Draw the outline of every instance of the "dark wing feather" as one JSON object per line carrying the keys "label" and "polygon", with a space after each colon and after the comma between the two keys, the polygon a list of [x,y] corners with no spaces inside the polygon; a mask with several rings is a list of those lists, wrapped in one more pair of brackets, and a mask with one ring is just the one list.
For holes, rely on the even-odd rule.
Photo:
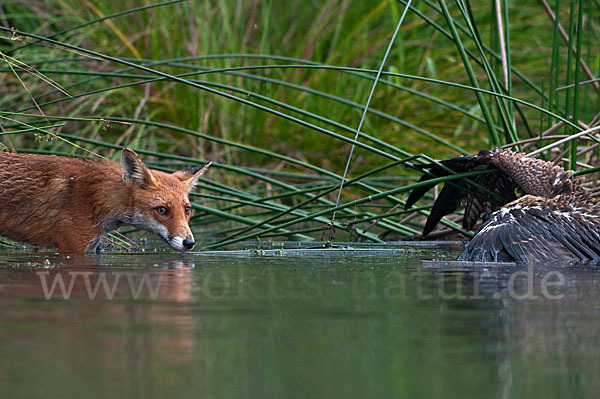
{"label": "dark wing feather", "polygon": [[[447,160],[440,161],[441,164],[457,173],[470,171],[480,164],[477,160],[477,156],[465,156],[461,157],[458,157]],[[427,164],[422,166],[427,172],[419,179],[419,183],[427,181],[435,178],[448,176],[450,174],[447,170],[436,164]],[[413,189],[406,201],[405,209],[407,209],[414,205],[418,200],[422,198],[424,194],[436,185],[437,183],[426,185]]]}
{"label": "dark wing feather", "polygon": [[459,187],[455,185],[447,184],[441,191],[431,210],[429,217],[427,219],[423,232],[424,236],[428,235],[435,227],[442,217],[455,211],[460,207],[461,199],[464,195]]}
{"label": "dark wing feather", "polygon": [[[405,203],[405,210],[411,207],[420,199],[425,195],[425,193],[438,184],[436,183],[426,185],[422,186],[416,188],[411,191]],[[419,183],[427,181],[437,177],[446,176],[444,175],[439,176],[434,174],[433,168],[430,172],[434,175],[431,176],[426,174],[422,175],[418,182]],[[424,167],[431,166],[428,165]]]}
{"label": "dark wing feather", "polygon": [[[441,164],[457,173],[470,172],[470,171],[494,169],[496,171],[473,176],[468,179],[453,180],[446,182],[434,204],[425,226],[423,233],[424,237],[433,230],[441,218],[457,210],[461,204],[465,204],[465,216],[463,220],[463,227],[470,230],[482,216],[486,217],[494,210],[516,198],[515,190],[516,186],[510,177],[489,163],[487,158],[482,158],[478,156],[468,156],[449,159],[440,162]],[[449,171],[436,164],[429,164],[422,166],[429,172],[420,178],[418,182],[424,182],[436,178],[450,175]],[[435,183],[415,188],[409,195],[406,201],[405,209],[409,208],[422,198],[427,191],[434,187]],[[494,193],[493,195],[470,183],[470,180]]]}
{"label": "dark wing feather", "polygon": [[478,221],[481,215],[488,215],[492,212],[490,203],[469,194],[466,195],[463,223],[463,227],[469,230],[473,228]]}
{"label": "dark wing feather", "polygon": [[[492,214],[480,228],[473,239],[459,256],[458,260],[481,261],[492,261],[540,262],[558,260],[569,262],[590,261],[600,261],[600,236],[598,232],[600,225],[598,218],[589,219],[589,215],[574,211],[569,213],[560,211],[560,199],[542,199],[533,197],[527,197]],[[533,198],[532,203],[527,200]]]}

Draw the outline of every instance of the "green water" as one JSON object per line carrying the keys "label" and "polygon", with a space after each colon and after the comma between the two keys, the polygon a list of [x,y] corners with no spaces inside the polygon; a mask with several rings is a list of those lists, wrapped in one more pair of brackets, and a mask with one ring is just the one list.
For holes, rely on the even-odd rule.
{"label": "green water", "polygon": [[[593,397],[600,388],[600,297],[598,268],[539,265],[533,268],[515,267],[424,269],[420,259],[432,259],[434,253],[414,251],[294,254],[279,253],[211,255],[177,254],[106,255],[98,258],[65,259],[49,254],[0,254],[0,398],[58,398],[99,397],[170,398],[183,397],[234,398],[391,398],[538,397],[542,398]],[[59,275],[67,288],[74,282],[66,300],[57,285],[49,298],[47,290]],[[91,300],[89,288],[95,288],[99,278],[106,279],[108,293],[102,285]]]}

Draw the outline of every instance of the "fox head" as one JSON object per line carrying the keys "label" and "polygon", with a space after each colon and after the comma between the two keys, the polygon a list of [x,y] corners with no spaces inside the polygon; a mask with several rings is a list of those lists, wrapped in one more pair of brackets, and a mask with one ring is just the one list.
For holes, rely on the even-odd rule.
{"label": "fox head", "polygon": [[130,194],[129,198],[130,216],[128,223],[136,227],[155,233],[177,251],[186,251],[192,249],[195,243],[193,235],[189,226],[189,222],[192,212],[192,208],[188,198],[189,193],[201,175],[207,170],[211,163],[209,162],[201,166],[184,169],[171,174],[147,168],[135,152],[127,148],[122,151],[121,164],[123,172],[122,179],[128,185]]}

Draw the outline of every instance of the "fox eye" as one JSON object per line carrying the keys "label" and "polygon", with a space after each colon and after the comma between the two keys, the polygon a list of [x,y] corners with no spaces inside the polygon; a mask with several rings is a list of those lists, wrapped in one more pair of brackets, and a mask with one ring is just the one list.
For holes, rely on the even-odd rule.
{"label": "fox eye", "polygon": [[155,209],[158,214],[162,216],[168,216],[169,212],[169,211],[166,207],[162,206],[158,206],[160,207],[156,207]]}
{"label": "fox eye", "polygon": [[186,216],[190,216],[191,214],[191,208],[190,206],[186,206],[185,209],[185,214]]}

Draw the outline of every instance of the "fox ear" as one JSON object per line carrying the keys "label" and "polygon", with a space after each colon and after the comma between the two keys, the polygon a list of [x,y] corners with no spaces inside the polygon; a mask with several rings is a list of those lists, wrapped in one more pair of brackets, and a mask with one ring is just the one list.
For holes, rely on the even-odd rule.
{"label": "fox ear", "polygon": [[122,177],[125,182],[141,187],[143,187],[155,185],[155,178],[136,153],[132,150],[128,148],[123,148],[120,162],[123,170],[123,174]]}
{"label": "fox ear", "polygon": [[210,166],[213,162],[209,162],[201,166],[196,167],[192,167],[181,170],[174,173],[174,176],[178,177],[182,182],[186,182],[188,186],[188,190],[191,190],[196,183],[199,178]]}

